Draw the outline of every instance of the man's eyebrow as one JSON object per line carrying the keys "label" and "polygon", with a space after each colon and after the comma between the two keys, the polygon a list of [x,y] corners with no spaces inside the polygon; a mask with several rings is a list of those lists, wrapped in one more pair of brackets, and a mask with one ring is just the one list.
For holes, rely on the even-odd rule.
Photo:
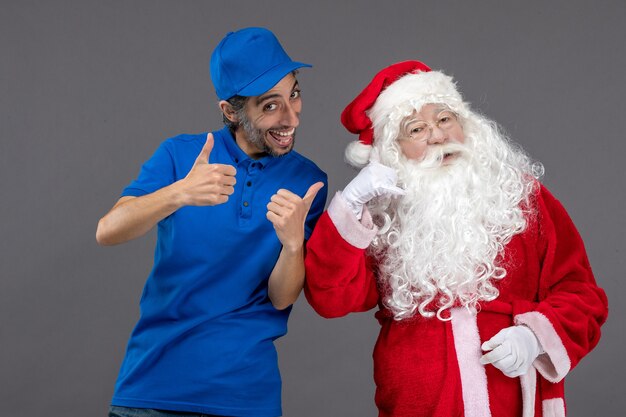
{"label": "man's eyebrow", "polygon": [[[276,93],[271,93],[266,95],[262,95],[256,98],[256,105],[259,105],[265,101],[278,97],[280,97],[280,94]],[[297,80],[295,80],[293,85],[291,89],[292,92],[297,88],[299,87],[299,84]]]}

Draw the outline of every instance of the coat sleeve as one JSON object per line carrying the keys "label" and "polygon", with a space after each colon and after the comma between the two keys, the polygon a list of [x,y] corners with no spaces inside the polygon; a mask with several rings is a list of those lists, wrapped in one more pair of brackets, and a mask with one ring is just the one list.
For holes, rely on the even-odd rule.
{"label": "coat sleeve", "polygon": [[536,359],[534,366],[549,382],[559,382],[589,352],[595,347],[600,338],[600,327],[606,320],[608,312],[608,302],[604,291],[597,286],[586,253],[583,242],[572,221],[560,202],[553,197],[548,190],[542,187],[538,197],[539,246],[541,263],[539,298],[539,302],[532,311],[515,316],[515,323],[529,326],[538,338],[545,352]]}
{"label": "coat sleeve", "polygon": [[366,311],[376,306],[379,298],[375,279],[366,250],[377,232],[367,211],[364,211],[363,219],[359,222],[338,193],[331,202],[327,211],[323,213],[307,243],[307,251],[305,261],[306,274],[305,293],[307,300],[317,313],[326,318],[340,317],[352,312]]}

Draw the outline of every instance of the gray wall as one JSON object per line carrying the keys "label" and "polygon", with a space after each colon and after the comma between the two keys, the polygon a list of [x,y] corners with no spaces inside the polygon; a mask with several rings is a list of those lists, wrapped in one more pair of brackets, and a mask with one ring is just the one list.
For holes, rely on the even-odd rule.
{"label": "gray wall", "polygon": [[[299,74],[305,103],[297,148],[329,173],[331,196],[355,174],[342,161],[343,148],[353,138],[339,125],[339,113],[380,68],[400,60],[418,59],[454,75],[468,102],[494,119],[546,167],[545,183],[565,204],[584,238],[598,281],[608,293],[612,309],[599,346],[567,378],[569,416],[619,416],[626,407],[623,379],[626,369],[621,353],[624,343],[625,252],[624,235],[625,84],[623,79],[626,8],[624,1],[395,1],[383,6],[380,1],[49,1],[1,0],[0,5],[0,237],[0,413],[4,416],[104,416],[129,334],[138,316],[138,298],[152,262],[154,234],[116,248],[97,247],[94,237],[97,220],[112,206],[119,194],[160,141],[177,133],[206,131],[221,126],[208,71],[209,52],[227,31],[256,24],[273,29],[292,57],[315,65]],[[284,386],[285,416],[374,416],[371,351],[379,327],[370,312],[333,320],[319,319],[301,296],[294,309],[289,334],[278,343]]]}

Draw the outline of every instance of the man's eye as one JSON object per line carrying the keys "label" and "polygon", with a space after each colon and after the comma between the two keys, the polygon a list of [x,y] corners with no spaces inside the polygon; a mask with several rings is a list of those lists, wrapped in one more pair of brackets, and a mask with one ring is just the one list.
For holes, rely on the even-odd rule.
{"label": "man's eye", "polygon": [[269,103],[264,106],[264,110],[267,111],[272,111],[276,109],[277,107],[278,106],[274,103]]}
{"label": "man's eye", "polygon": [[301,95],[301,91],[299,90],[294,90],[291,94],[291,98],[294,99],[299,98]]}
{"label": "man's eye", "polygon": [[444,116],[439,119],[439,123],[444,124],[450,121],[451,121],[451,117],[449,116]]}

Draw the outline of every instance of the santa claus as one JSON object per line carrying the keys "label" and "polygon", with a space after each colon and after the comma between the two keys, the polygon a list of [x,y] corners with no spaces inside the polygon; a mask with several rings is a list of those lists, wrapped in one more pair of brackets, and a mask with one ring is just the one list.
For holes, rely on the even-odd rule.
{"label": "santa claus", "polygon": [[538,180],[544,170],[501,132],[496,123],[472,111],[458,92],[452,78],[417,61],[397,63],[382,70],[342,113],[342,123],[350,132],[359,134],[359,141],[350,144],[345,152],[348,162],[363,169],[333,200],[319,221],[307,245],[305,293],[310,304],[322,316],[330,318],[380,307],[376,315],[381,327],[374,353],[375,400],[381,416],[463,416],[467,417],[508,416],[565,416],[563,377],[599,342],[601,326],[607,318],[607,298],[595,282],[581,239],[564,208]]}

